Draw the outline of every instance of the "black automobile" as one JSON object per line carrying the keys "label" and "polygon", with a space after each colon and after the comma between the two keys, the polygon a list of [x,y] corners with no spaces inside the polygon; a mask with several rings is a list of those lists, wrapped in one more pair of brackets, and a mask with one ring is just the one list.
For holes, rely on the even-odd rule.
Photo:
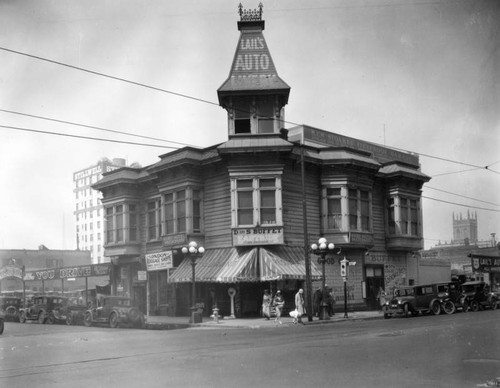
{"label": "black automobile", "polygon": [[45,323],[49,320],[49,323],[54,323],[55,312],[59,311],[63,307],[67,300],[67,298],[59,296],[37,296],[33,298],[33,302],[31,306],[21,309],[19,319],[20,323],[24,323],[29,320],[33,321],[37,321],[41,324]]}
{"label": "black automobile", "polygon": [[19,314],[22,302],[20,298],[15,297],[11,296],[0,296],[0,311],[4,311],[6,321],[19,321]]}
{"label": "black automobile", "polygon": [[482,281],[470,281],[462,284],[461,286],[463,311],[478,311],[486,308],[497,309],[499,302],[497,294],[491,291],[489,285]]}
{"label": "black automobile", "polygon": [[139,328],[144,328],[146,320],[144,315],[133,303],[132,299],[118,296],[106,296],[98,299],[98,306],[87,310],[84,317],[84,325],[89,327],[94,324],[100,323],[108,324],[111,328],[116,328],[121,324],[132,325]]}

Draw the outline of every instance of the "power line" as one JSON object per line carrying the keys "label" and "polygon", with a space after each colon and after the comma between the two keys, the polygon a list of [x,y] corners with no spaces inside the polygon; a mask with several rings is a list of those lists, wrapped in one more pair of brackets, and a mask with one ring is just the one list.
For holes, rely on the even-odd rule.
{"label": "power line", "polygon": [[425,196],[422,195],[421,197],[423,198],[432,200],[445,203],[451,204],[464,207],[487,211],[498,212],[500,213],[500,210],[494,209],[484,208],[475,206],[467,205],[449,201],[442,200]]}
{"label": "power line", "polygon": [[184,143],[169,140],[141,135],[134,134],[132,133],[114,130],[93,126],[56,119],[40,116],[19,112],[2,109],[0,109],[1,112],[3,112],[35,118],[50,121],[77,126],[108,132],[127,135],[130,136],[148,139],[150,140],[154,140],[187,146],[192,147],[197,147],[192,145]]}
{"label": "power line", "polygon": [[[184,94],[167,90],[165,89],[156,87],[133,81],[122,78],[109,75],[99,72],[90,70],[76,66],[67,64],[57,61],[10,49],[4,47],[0,47],[1,50],[51,63],[96,75],[120,81],[131,84],[166,93],[185,98],[219,107],[219,104],[210,101]],[[411,151],[395,147],[385,146],[385,147],[404,152],[417,154],[426,157],[472,167],[479,169],[484,169],[500,175],[500,172],[490,169],[489,166],[481,166],[469,163],[462,162],[449,159]],[[287,121],[282,121],[285,123],[295,125],[301,125],[299,124]],[[383,146],[377,143],[373,143],[381,146]],[[249,112],[243,111],[246,113],[251,113]]]}
{"label": "power line", "polygon": [[0,125],[1,128],[11,129],[21,131],[45,134],[62,136],[67,137],[77,138],[89,140],[103,141],[108,142],[124,144],[162,148],[175,149],[179,149],[179,147],[166,146],[160,145],[140,143],[124,141],[108,139],[85,136],[66,134],[55,132],[45,131],[26,128],[16,127],[10,126]]}
{"label": "power line", "polygon": [[485,201],[470,197],[458,194],[444,190],[432,187],[426,185],[425,188],[426,188],[442,192],[460,197],[473,200],[476,201],[488,204],[495,206],[500,206],[499,204],[497,204],[490,202]]}

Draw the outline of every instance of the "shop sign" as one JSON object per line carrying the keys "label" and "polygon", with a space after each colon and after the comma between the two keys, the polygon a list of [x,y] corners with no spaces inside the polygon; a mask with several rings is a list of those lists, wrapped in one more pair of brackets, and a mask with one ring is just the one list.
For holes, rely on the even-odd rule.
{"label": "shop sign", "polygon": [[0,280],[6,278],[15,278],[22,279],[22,268],[11,266],[5,266],[1,268],[0,269]]}
{"label": "shop sign", "polygon": [[257,227],[255,228],[248,228],[234,229],[232,230],[233,240],[233,246],[256,245],[269,245],[282,244],[284,243],[283,232],[283,227]]}
{"label": "shop sign", "polygon": [[172,251],[165,251],[163,252],[154,253],[150,254],[146,254],[145,258],[146,262],[147,271],[155,271],[168,269],[173,267]]}
{"label": "shop sign", "polygon": [[474,257],[473,254],[471,259],[472,265],[473,271],[486,272],[500,272],[500,257]]}
{"label": "shop sign", "polygon": [[371,234],[350,232],[349,235],[350,239],[350,243],[354,243],[370,245],[373,244],[373,235]]}
{"label": "shop sign", "polygon": [[104,276],[111,274],[111,265],[106,263],[107,264],[101,264],[70,267],[66,267],[32,271],[26,271],[24,277],[24,281],[47,280],[64,279],[81,277]]}
{"label": "shop sign", "polygon": [[140,281],[146,281],[147,279],[147,271],[143,271],[139,270],[138,272],[137,270],[137,280]]}
{"label": "shop sign", "polygon": [[187,239],[186,234],[184,233],[179,233],[181,234],[176,234],[165,236],[163,238],[163,244],[165,247],[169,247],[186,243]]}

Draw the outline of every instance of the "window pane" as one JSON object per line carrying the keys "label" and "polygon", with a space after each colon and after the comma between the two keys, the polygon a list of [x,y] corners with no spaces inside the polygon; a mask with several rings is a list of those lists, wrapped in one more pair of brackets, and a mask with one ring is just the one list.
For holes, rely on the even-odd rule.
{"label": "window pane", "polygon": [[341,229],[342,216],[341,211],[341,202],[340,198],[331,198],[327,200],[327,229]]}
{"label": "window pane", "polygon": [[275,191],[261,191],[260,195],[261,199],[261,207],[265,207],[267,208],[271,207],[275,208]]}
{"label": "window pane", "polygon": [[246,180],[238,180],[237,183],[237,187],[238,189],[245,188],[252,188],[252,180],[250,179]]}
{"label": "window pane", "polygon": [[250,191],[246,191],[244,192],[238,192],[238,209],[247,208],[253,208],[252,192]]}
{"label": "window pane", "polygon": [[238,209],[238,225],[252,225],[253,223],[253,210],[251,209]]}
{"label": "window pane", "polygon": [[327,188],[327,196],[340,196],[341,194],[341,188]]}

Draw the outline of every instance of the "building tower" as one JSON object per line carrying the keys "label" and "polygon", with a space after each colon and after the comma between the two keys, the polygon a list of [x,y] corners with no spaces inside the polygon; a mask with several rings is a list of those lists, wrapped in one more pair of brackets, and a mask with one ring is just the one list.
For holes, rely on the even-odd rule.
{"label": "building tower", "polygon": [[453,212],[453,244],[463,244],[465,245],[477,243],[478,239],[477,211],[472,216],[468,210],[467,214],[467,218],[463,218],[462,213],[455,215]]}
{"label": "building tower", "polygon": [[103,158],[95,164],[73,174],[75,202],[75,209],[74,214],[76,218],[76,241],[78,250],[89,250],[91,253],[91,259],[93,264],[101,263],[105,261],[103,254],[104,228],[104,216],[103,207],[101,203],[102,193],[91,188],[92,185],[102,178],[102,174],[126,166],[125,159],[116,158],[111,161],[107,158]]}
{"label": "building tower", "polygon": [[229,136],[240,135],[278,134],[283,126],[284,118],[284,107],[288,102],[290,88],[278,75],[265,40],[263,34],[265,23],[262,19],[262,3],[257,10],[244,10],[240,4],[239,9],[240,19],[238,26],[240,37],[228,78],[217,91],[220,105],[228,111],[228,128]]}

